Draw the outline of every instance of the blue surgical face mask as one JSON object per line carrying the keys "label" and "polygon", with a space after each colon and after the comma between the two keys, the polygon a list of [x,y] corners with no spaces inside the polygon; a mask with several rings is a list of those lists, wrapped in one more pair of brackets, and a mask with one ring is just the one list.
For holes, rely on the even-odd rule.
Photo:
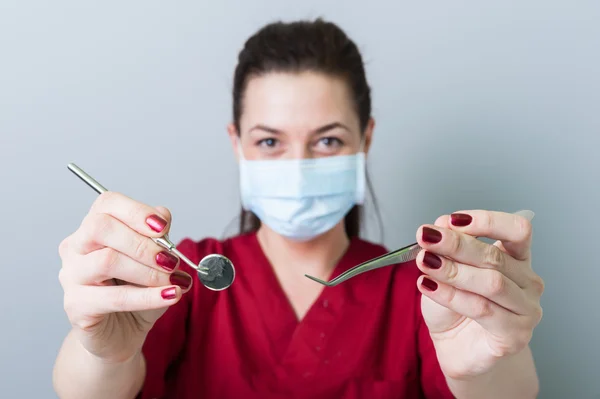
{"label": "blue surgical face mask", "polygon": [[341,221],[354,205],[363,204],[365,195],[365,154],[361,151],[354,155],[334,156],[310,159],[254,160],[245,160],[238,140],[240,156],[240,188],[243,209],[253,212],[263,223],[276,232],[288,238],[301,241],[309,240],[328,231]]}

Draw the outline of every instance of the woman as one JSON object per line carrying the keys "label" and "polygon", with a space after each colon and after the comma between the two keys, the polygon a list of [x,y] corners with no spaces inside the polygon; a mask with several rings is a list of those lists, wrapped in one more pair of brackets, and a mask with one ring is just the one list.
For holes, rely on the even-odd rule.
{"label": "woman", "polygon": [[[243,208],[241,235],[227,239],[184,240],[178,248],[195,263],[209,253],[222,253],[236,264],[236,280],[228,290],[214,293],[198,283],[193,270],[146,237],[159,237],[169,231],[171,216],[167,209],[147,206],[114,192],[100,195],[78,230],[59,245],[63,265],[59,277],[65,293],[65,308],[73,327],[64,342],[55,364],[54,383],[60,398],[420,398],[527,398],[536,396],[539,384],[528,343],[541,315],[542,280],[532,271],[530,254],[531,226],[525,219],[509,214],[476,210],[441,216],[434,224],[419,227],[416,240],[424,249],[413,264],[384,268],[364,274],[336,287],[326,288],[304,277],[304,273],[326,279],[387,251],[384,247],[359,239],[358,213],[365,196],[365,159],[374,133],[370,95],[361,56],[354,43],[336,25],[319,20],[313,22],[277,23],[266,26],[249,39],[240,54],[234,80],[233,121],[227,129],[239,162]],[[492,246],[475,239],[477,235],[499,240]]]}

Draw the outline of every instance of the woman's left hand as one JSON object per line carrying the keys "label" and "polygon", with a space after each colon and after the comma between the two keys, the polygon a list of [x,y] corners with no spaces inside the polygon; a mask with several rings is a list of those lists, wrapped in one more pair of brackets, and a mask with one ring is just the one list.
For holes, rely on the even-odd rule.
{"label": "woman's left hand", "polygon": [[[441,368],[446,376],[453,379],[466,379],[488,373],[503,358],[520,352],[528,346],[534,329],[542,318],[540,298],[544,289],[544,281],[532,270],[530,249],[532,234],[531,224],[527,219],[513,214],[478,210],[471,210],[443,216],[437,219],[434,225],[424,225],[417,230],[417,241],[423,249],[417,258],[417,266],[427,275],[419,277],[417,284],[422,294],[422,313],[429,329]],[[486,237],[497,241],[493,245],[480,241],[475,237]]]}

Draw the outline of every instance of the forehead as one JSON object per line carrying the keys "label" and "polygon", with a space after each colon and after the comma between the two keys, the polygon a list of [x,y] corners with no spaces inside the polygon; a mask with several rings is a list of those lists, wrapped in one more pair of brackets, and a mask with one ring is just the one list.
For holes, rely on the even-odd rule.
{"label": "forehead", "polygon": [[310,72],[300,73],[269,73],[251,78],[248,82],[244,95],[243,110],[240,121],[242,131],[258,124],[262,124],[279,129],[292,131],[297,130],[311,130],[336,121],[358,130],[358,118],[353,106],[350,90],[344,80],[319,73]]}

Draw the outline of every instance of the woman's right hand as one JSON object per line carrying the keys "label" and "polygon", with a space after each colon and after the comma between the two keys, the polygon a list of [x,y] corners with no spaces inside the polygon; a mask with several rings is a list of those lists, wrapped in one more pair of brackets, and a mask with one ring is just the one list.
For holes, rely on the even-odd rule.
{"label": "woman's right hand", "polygon": [[62,241],[59,247],[59,252],[62,262],[59,279],[64,291],[64,307],[76,335],[86,350],[106,362],[123,362],[139,352],[149,331],[159,317],[172,305],[178,302],[183,294],[189,290],[192,284],[192,276],[178,269],[179,259],[153,241],[148,237],[160,237],[169,232],[171,216],[167,208],[154,208],[135,201],[119,193],[107,192],[99,196],[84,219],[79,229]]}

